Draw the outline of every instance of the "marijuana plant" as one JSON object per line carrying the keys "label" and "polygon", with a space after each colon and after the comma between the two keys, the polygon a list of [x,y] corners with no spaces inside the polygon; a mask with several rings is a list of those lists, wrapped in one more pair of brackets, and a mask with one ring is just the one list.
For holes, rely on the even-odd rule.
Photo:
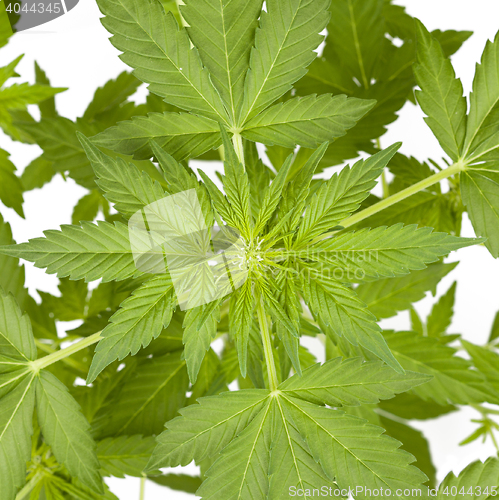
{"label": "marijuana plant", "polygon": [[[312,499],[319,490],[338,497],[368,498],[373,490],[402,497],[427,496],[437,483],[428,443],[407,420],[436,418],[469,404],[482,415],[479,429],[463,442],[495,436],[497,411],[483,403],[499,405],[498,320],[485,347],[472,344],[447,331],[452,321],[456,282],[423,321],[413,306],[457,266],[443,262],[451,251],[482,243],[496,259],[499,255],[499,37],[487,43],[468,103],[449,58],[471,34],[467,32],[432,32],[389,0],[185,0],[185,5],[155,0],[97,0],[112,42],[134,73],[124,73],[98,90],[83,116],[74,122],[58,115],[46,75],[39,69],[41,120],[35,122],[23,107],[21,115],[7,107],[0,115],[14,139],[37,143],[44,151],[16,181],[26,190],[41,186],[58,172],[70,176],[90,192],[76,205],[72,223],[26,243],[14,244],[9,225],[0,219],[1,286],[0,301],[0,488],[6,499],[114,498],[102,478],[135,476],[211,499],[279,499],[293,494]],[[399,153],[400,143],[383,149],[379,140],[418,85],[415,97],[448,159],[444,164],[418,162]],[[498,495],[499,460],[473,463],[457,477],[450,474],[434,493],[441,498],[457,493],[487,499]],[[21,258],[60,277],[60,297],[41,292],[41,305],[27,294]],[[377,322],[410,309],[411,332],[383,331]],[[225,170],[216,180],[200,169],[196,175],[189,160],[210,161],[221,157]],[[305,335],[325,343],[326,362],[321,364],[299,341]],[[184,466],[194,461],[201,469],[197,478],[160,472],[162,468]],[[460,238],[462,214],[467,210],[478,238]],[[59,338],[55,323],[81,319],[81,325]],[[315,174],[351,159],[357,159],[325,180]],[[129,100],[143,82],[150,92],[144,105]],[[381,176],[383,198],[371,194]],[[457,355],[459,342],[472,360]],[[321,57],[315,53],[328,29]],[[223,346],[217,353],[211,345],[220,338]],[[14,64],[1,72],[14,77]],[[101,211],[105,220],[93,222]]]}

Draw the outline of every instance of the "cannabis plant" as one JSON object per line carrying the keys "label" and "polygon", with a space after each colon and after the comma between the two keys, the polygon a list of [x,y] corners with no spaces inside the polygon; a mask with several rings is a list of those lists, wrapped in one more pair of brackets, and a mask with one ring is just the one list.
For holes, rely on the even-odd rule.
{"label": "cannabis plant", "polygon": [[[487,44],[468,100],[449,60],[471,33],[429,30],[389,0],[184,0],[185,5],[156,0],[97,0],[104,24],[123,61],[132,68],[98,90],[83,116],[74,122],[58,114],[45,73],[37,70],[44,87],[40,121],[2,108],[0,118],[15,139],[38,144],[44,152],[24,171],[24,190],[42,186],[58,173],[69,176],[90,191],[75,207],[72,224],[44,232],[45,236],[15,245],[9,225],[1,220],[0,367],[0,487],[3,499],[115,499],[102,478],[134,476],[214,500],[331,496],[344,498],[450,496],[459,495],[490,499],[498,494],[499,459],[473,463],[457,477],[450,473],[439,487],[427,441],[408,421],[432,419],[468,404],[480,413],[479,427],[462,445],[479,438],[496,440],[499,393],[499,315],[486,346],[474,345],[447,331],[452,321],[456,283],[436,302],[428,318],[422,319],[413,306],[457,266],[444,261],[450,253],[471,245],[484,245],[496,259],[499,255],[499,37]],[[382,148],[380,138],[409,100],[418,103],[447,158],[423,163],[399,153],[400,143]],[[59,297],[40,291],[41,305],[27,294],[21,258],[60,278]],[[411,331],[383,331],[378,322],[410,310]],[[321,364],[300,340],[306,335],[324,343],[326,361]],[[192,161],[223,160],[224,171],[211,178],[203,167],[194,172]],[[161,471],[193,462],[200,466],[199,478]],[[460,238],[463,212],[471,219],[477,238]],[[145,105],[129,100],[143,82],[149,87]],[[56,323],[80,320],[80,326],[59,336]],[[3,80],[14,75],[14,65],[2,69]],[[381,177],[382,197],[372,194]],[[344,165],[328,177],[324,168]],[[470,356],[456,355],[462,347]]]}

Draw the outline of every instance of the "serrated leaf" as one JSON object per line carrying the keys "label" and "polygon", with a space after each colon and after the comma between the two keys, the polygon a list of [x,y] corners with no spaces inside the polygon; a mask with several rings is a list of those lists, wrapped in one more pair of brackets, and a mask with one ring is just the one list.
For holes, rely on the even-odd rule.
{"label": "serrated leaf", "polygon": [[19,178],[15,175],[16,169],[13,163],[9,160],[10,154],[0,148],[0,201],[6,206],[14,209],[20,217],[24,217],[23,204],[23,187]]}
{"label": "serrated leaf", "polygon": [[97,224],[83,222],[81,226],[62,225],[60,231],[54,230],[45,231],[45,238],[36,238],[14,246],[0,247],[0,253],[34,262],[36,267],[47,268],[47,274],[57,273],[60,278],[69,276],[73,280],[85,278],[87,282],[102,278],[104,282],[114,280],[123,280],[140,274],[135,265],[130,245],[127,226],[121,223],[111,224],[100,220]]}
{"label": "serrated leaf", "polygon": [[133,294],[122,303],[119,310],[111,317],[109,325],[103,330],[100,341],[97,347],[87,379],[90,384],[104,368],[117,359],[121,360],[129,354],[135,355],[142,347],[147,347],[151,341],[159,335],[164,327],[168,326],[172,316],[175,303],[175,296],[170,276],[156,276],[135,290]]}
{"label": "serrated leaf", "polygon": [[109,206],[107,202],[97,190],[92,190],[90,193],[82,197],[75,206],[72,215],[72,224],[78,224],[83,221],[93,221],[99,213],[99,211],[102,207],[104,213],[109,212]]}
{"label": "serrated leaf", "polygon": [[97,447],[97,456],[99,460],[101,468],[101,474],[104,476],[112,476],[120,478],[124,478],[125,476],[142,477],[144,468],[147,464],[156,444],[154,437],[144,437],[140,435],[135,435],[131,436],[123,436],[112,438],[107,438],[98,442]]}
{"label": "serrated leaf", "polygon": [[474,497],[478,500],[483,500],[495,496],[494,491],[499,483],[499,460],[495,457],[490,457],[484,464],[480,461],[474,462],[464,469],[457,477],[451,471],[446,477],[438,489],[437,499],[442,500],[448,496],[446,492],[464,490],[466,493],[471,488],[474,493]]}
{"label": "serrated leaf", "polygon": [[201,477],[197,476],[193,476],[185,474],[166,474],[161,476],[153,476],[148,479],[155,483],[173,490],[177,491],[181,491],[187,493],[195,494],[201,485],[202,481]]}
{"label": "serrated leaf", "polygon": [[453,161],[457,161],[461,156],[463,149],[466,130],[466,122],[467,104],[466,99],[463,95],[463,87],[461,81],[457,79],[451,62],[444,55],[440,45],[425,28],[421,22],[417,21],[416,25],[418,44],[417,54],[418,62],[414,67],[416,79],[422,91],[416,93],[419,104],[427,116],[425,120],[439,141],[442,147]]}
{"label": "serrated leaf", "polygon": [[494,320],[489,337],[488,342],[490,343],[494,342],[498,337],[499,339],[499,311],[495,316]]}
{"label": "serrated leaf", "polygon": [[250,63],[250,69],[246,77],[244,88],[244,97],[239,117],[239,124],[243,125],[250,119],[266,108],[285,93],[291,89],[292,84],[298,80],[306,73],[306,69],[317,55],[313,52],[323,39],[319,34],[326,26],[329,15],[326,8],[330,0],[314,0],[307,2],[300,0],[269,0],[267,4],[267,10],[260,15],[260,24],[255,35],[254,47],[251,52]]}
{"label": "serrated leaf", "polygon": [[148,159],[153,155],[149,142],[153,140],[162,148],[179,161],[189,158],[197,157],[221,144],[219,124],[213,120],[201,116],[184,113],[166,113],[151,113],[146,116],[137,116],[128,121],[124,121],[115,126],[110,128],[94,137],[92,141],[95,145],[113,150],[126,155],[132,155],[138,159]]}
{"label": "serrated leaf", "polygon": [[402,311],[410,308],[413,303],[423,299],[428,291],[436,292],[436,287],[440,280],[456,267],[456,263],[448,264],[440,263],[436,263],[421,271],[416,271],[404,277],[379,280],[374,282],[362,284],[356,288],[356,292],[360,299],[366,303],[370,311],[374,313],[378,319],[388,318],[396,315],[398,311]]}
{"label": "serrated leaf", "polygon": [[460,340],[463,346],[471,357],[474,365],[486,378],[499,394],[499,355],[495,352],[474,344],[468,342],[464,340]]}
{"label": "serrated leaf", "polygon": [[207,0],[201,3],[188,0],[182,8],[182,14],[189,25],[187,29],[191,40],[198,49],[203,63],[210,72],[213,82],[223,99],[233,121],[236,117],[236,113],[239,109],[243,95],[244,85],[244,79],[249,68],[250,52],[254,42],[254,37],[262,5],[262,0],[248,2],[244,0],[231,1]]}
{"label": "serrated leaf", "polygon": [[26,483],[26,464],[31,456],[31,438],[33,431],[33,414],[35,403],[35,394],[36,380],[33,375],[27,375],[18,385],[0,400],[0,474],[3,494],[7,500],[14,500],[18,491]]}
{"label": "serrated leaf", "polygon": [[165,197],[166,193],[158,182],[152,179],[146,172],[142,172],[132,163],[126,163],[122,158],[111,158],[100,151],[82,134],[78,133],[78,137],[85,151],[97,178],[96,183],[103,192],[107,200],[114,204],[116,209],[125,216],[131,216],[144,207]]}
{"label": "serrated leaf", "polygon": [[246,138],[255,142],[292,148],[297,144],[307,148],[317,148],[322,142],[330,142],[345,135],[374,105],[374,101],[349,98],[343,95],[333,96],[327,94],[319,96],[298,97],[276,105],[269,108],[248,122],[245,126],[242,135]]}
{"label": "serrated leaf", "polygon": [[56,172],[53,167],[53,163],[41,156],[31,162],[24,170],[20,178],[24,191],[30,191],[34,189],[43,187],[47,183],[51,181],[56,174]]}
{"label": "serrated leaf", "polygon": [[[57,113],[55,101],[55,95],[43,100],[38,105],[42,117],[52,117],[57,116]],[[45,86],[50,87],[50,81],[47,76],[44,70],[40,67],[35,60],[35,78],[37,84]]]}
{"label": "serrated leaf", "polygon": [[354,406],[377,403],[382,399],[390,399],[396,394],[407,391],[413,387],[423,384],[429,381],[431,377],[410,371],[402,375],[380,362],[362,362],[362,358],[350,358],[342,361],[341,357],[327,361],[324,365],[317,364],[306,370],[301,377],[296,375],[282,383],[278,389],[285,395],[321,405],[325,404],[333,407],[348,406]]}
{"label": "serrated leaf", "polygon": [[499,181],[499,164],[497,163],[487,163],[470,167],[461,173],[460,182],[461,193],[464,205],[466,206],[475,231],[477,235],[486,237],[485,245],[489,250],[493,257],[499,257],[499,191],[497,186]]}
{"label": "serrated leaf", "polygon": [[412,420],[427,420],[434,419],[453,412],[459,409],[455,406],[451,405],[437,405],[432,401],[425,401],[412,392],[407,392],[398,395],[393,399],[381,401],[378,406],[385,411],[403,419]]}
{"label": "serrated leaf", "polygon": [[347,167],[338,174],[333,175],[319,190],[313,197],[304,216],[297,235],[296,244],[298,245],[332,228],[349,215],[358,209],[362,201],[368,196],[369,192],[376,184],[376,179],[399,148],[401,144],[396,144],[380,152],[366,160],[359,161],[351,168]]}
{"label": "serrated leaf", "polygon": [[447,292],[445,293],[433,307],[431,312],[427,320],[427,332],[429,337],[438,337],[444,335],[451,324],[454,312],[455,296],[457,282],[454,282]]}
{"label": "serrated leaf", "polygon": [[45,440],[51,448],[58,461],[63,464],[71,475],[81,480],[83,484],[98,493],[103,493],[102,479],[99,473],[99,462],[96,455],[96,446],[89,432],[90,426],[81,412],[80,407],[69,393],[67,388],[56,378],[50,373],[42,371],[39,376],[39,380],[36,390],[36,404],[38,419]]}
{"label": "serrated leaf", "polygon": [[170,12],[166,13],[159,1],[147,0],[146,4],[133,0],[99,0],[98,4],[101,11],[105,16],[101,23],[113,34],[111,41],[116,48],[123,52],[121,59],[134,69],[134,75],[149,85],[149,90],[164,98],[166,102],[184,109],[225,122],[227,116],[222,100],[211,82],[208,71],[203,67],[197,49],[190,49],[190,42],[186,29],[180,29],[174,15]]}
{"label": "serrated leaf", "polygon": [[185,361],[181,360],[181,353],[177,351],[163,356],[143,359],[138,365],[134,372],[124,383],[117,397],[111,400],[103,416],[105,420],[99,433],[100,437],[113,437],[121,435],[129,435],[141,433],[148,436],[160,433],[165,423],[173,418],[181,407],[185,405],[188,386],[188,380]]}
{"label": "serrated leaf", "polygon": [[303,253],[305,257],[318,262],[323,262],[343,270],[354,279],[388,277],[405,275],[414,270],[421,270],[425,268],[426,264],[434,262],[451,251],[470,245],[476,244],[479,240],[454,237],[445,233],[433,232],[432,228],[419,228],[415,225],[405,226],[401,223],[388,228],[382,227],[370,230],[365,229],[352,233],[345,233],[332,238],[310,246]]}
{"label": "serrated leaf", "polygon": [[499,400],[499,396],[486,380],[484,376],[475,370],[471,370],[471,363],[462,358],[455,356],[455,349],[441,344],[437,339],[422,336],[413,332],[391,332],[385,331],[384,336],[392,352],[405,369],[434,376],[432,380],[426,384],[412,389],[418,396],[426,400],[431,400],[442,405],[449,404],[463,404],[487,402],[495,403]]}

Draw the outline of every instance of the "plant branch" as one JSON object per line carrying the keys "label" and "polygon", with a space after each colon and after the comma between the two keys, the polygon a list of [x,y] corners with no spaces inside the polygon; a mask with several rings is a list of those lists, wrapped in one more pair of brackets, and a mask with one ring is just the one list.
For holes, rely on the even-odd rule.
{"label": "plant branch", "polygon": [[146,476],[142,476],[140,480],[140,493],[139,500],[145,500],[145,492]]}
{"label": "plant branch", "polygon": [[257,312],[262,338],[266,363],[268,372],[269,384],[271,391],[276,391],[279,384],[278,382],[273,352],[268,321],[263,302],[263,298],[260,293],[260,296],[257,301]]}
{"label": "plant branch", "polygon": [[[83,373],[87,373],[88,367],[81,363],[75,360],[69,358],[65,358],[60,360],[67,365]],[[54,349],[50,346],[42,342],[38,339],[35,339],[35,343],[37,348],[49,355],[54,353],[61,352]]]}
{"label": "plant branch", "polygon": [[242,136],[238,133],[234,133],[232,139],[236,154],[237,154],[239,160],[245,168],[244,150]]}
{"label": "plant branch", "polygon": [[[465,170],[466,165],[462,162],[458,162],[448,168],[437,173],[375,204],[355,214],[338,224],[344,228],[348,228],[378,213],[385,209],[390,207],[403,200],[410,197],[427,188],[439,182]],[[324,239],[338,234],[338,231],[323,234],[312,241],[313,244]]]}
{"label": "plant branch", "polygon": [[42,480],[44,476],[44,472],[40,469],[32,478],[18,493],[15,498],[15,500],[23,500],[28,496],[38,483]]}
{"label": "plant branch", "polygon": [[35,372],[45,368],[74,354],[98,342],[101,338],[101,332],[97,332],[91,336],[84,338],[68,347],[64,349],[56,351],[42,358],[35,360],[31,364]]}

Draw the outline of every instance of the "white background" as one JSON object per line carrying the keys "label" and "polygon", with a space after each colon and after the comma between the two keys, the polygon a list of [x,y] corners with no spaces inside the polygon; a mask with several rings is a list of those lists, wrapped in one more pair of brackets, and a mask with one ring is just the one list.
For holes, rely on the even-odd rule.
{"label": "white background", "polygon": [[[0,50],[0,66],[4,66],[20,54],[27,54],[17,69],[24,81],[34,81],[33,62],[37,61],[50,77],[53,86],[66,87],[71,89],[57,97],[58,108],[66,116],[73,119],[82,114],[97,87],[119,74],[125,67],[108,41],[108,34],[99,22],[100,14],[93,0],[81,0],[79,5],[66,15],[46,25],[15,35],[7,47]],[[486,340],[495,314],[499,307],[499,265],[482,246],[460,250],[449,261],[460,260],[458,268],[439,285],[438,294],[444,293],[454,280],[458,279],[457,303],[456,312],[451,331],[462,334],[469,342],[482,343]],[[430,30],[438,28],[474,31],[474,35],[453,58],[457,74],[462,78],[466,94],[471,89],[475,63],[480,59],[486,39],[492,39],[499,28],[499,0],[400,0],[398,4],[406,6],[409,13],[421,19]],[[43,230],[56,228],[62,224],[69,223],[73,205],[86,192],[70,180],[65,183],[59,175],[45,188],[27,193],[25,199],[26,220],[21,219],[10,209],[0,206],[4,218],[13,225],[14,236],[18,242],[40,235]],[[492,444],[475,443],[463,448],[456,445],[474,429],[468,421],[478,416],[473,410],[467,409],[459,413],[416,425],[428,437],[440,480],[451,470],[457,473],[471,461],[486,458],[495,453]],[[386,146],[397,141],[403,141],[402,152],[422,160],[429,158],[441,159],[442,151],[423,121],[421,110],[408,103],[399,119],[382,139],[382,144]],[[12,153],[12,160],[20,171],[41,152],[38,147],[17,144],[0,134],[0,146]],[[38,289],[56,293],[57,279],[27,264],[27,282],[31,291]],[[123,480],[111,479],[109,483],[114,493],[122,500],[139,499],[139,480],[132,478]],[[195,497],[165,489],[148,482],[146,486],[146,499],[189,500]],[[408,328],[408,314],[401,314],[398,317],[384,322],[385,327]],[[436,299],[428,297],[417,305],[418,312],[426,316]],[[464,236],[473,236],[471,225],[466,220]],[[193,466],[185,469],[189,473],[196,471]]]}

